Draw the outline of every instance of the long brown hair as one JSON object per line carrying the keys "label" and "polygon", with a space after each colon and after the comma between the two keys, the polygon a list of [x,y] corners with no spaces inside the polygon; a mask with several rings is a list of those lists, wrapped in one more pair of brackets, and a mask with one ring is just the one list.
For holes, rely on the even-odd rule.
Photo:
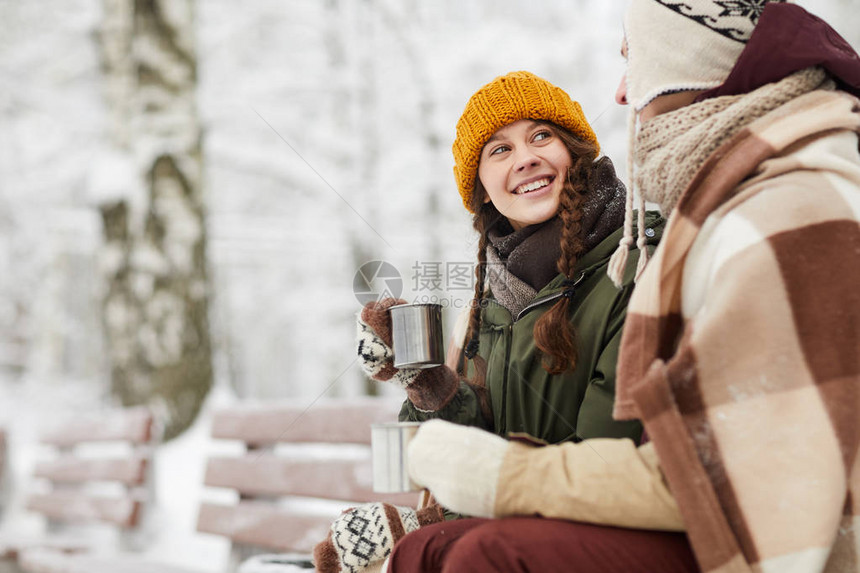
{"label": "long brown hair", "polygon": [[[581,140],[565,129],[551,122],[540,121],[553,130],[566,146],[571,156],[572,164],[568,171],[560,198],[559,215],[562,221],[562,229],[560,241],[561,255],[557,262],[558,270],[565,275],[568,281],[574,281],[572,274],[577,261],[584,251],[580,224],[583,196],[594,171],[593,165],[599,149],[595,144]],[[471,310],[465,355],[472,361],[475,373],[469,383],[478,390],[486,416],[488,409],[485,387],[486,363],[478,354],[481,317],[486,279],[486,250],[489,242],[488,232],[503,216],[490,201],[485,204],[486,191],[477,176],[470,206],[474,214],[473,227],[479,234],[475,292]],[[577,359],[576,333],[568,317],[570,298],[563,296],[536,322],[533,333],[537,347],[543,354],[543,367],[549,373],[558,374],[575,367]]]}

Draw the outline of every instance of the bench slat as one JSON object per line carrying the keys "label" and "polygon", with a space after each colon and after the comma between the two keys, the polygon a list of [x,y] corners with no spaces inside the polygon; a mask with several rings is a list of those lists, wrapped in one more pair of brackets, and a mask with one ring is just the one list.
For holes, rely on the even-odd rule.
{"label": "bench slat", "polygon": [[42,547],[24,550],[19,559],[22,570],[37,573],[177,573],[201,573],[197,571],[158,562],[142,561],[140,557],[127,555],[103,556],[88,554],[69,554]]}
{"label": "bench slat", "polygon": [[204,481],[206,486],[231,488],[245,495],[277,496],[292,495],[361,502],[384,501],[398,505],[414,506],[418,499],[418,493],[394,494],[374,493],[372,489],[372,472],[370,459],[338,460],[292,459],[271,454],[259,455],[250,454],[243,457],[213,457],[208,460]]}
{"label": "bench slat", "polygon": [[44,536],[4,534],[0,539],[0,571],[6,573],[2,566],[2,560],[16,560],[22,552],[35,548],[43,548],[62,553],[75,553],[90,550],[92,545],[83,539],[67,536],[46,537]]}
{"label": "bench slat", "polygon": [[143,484],[146,476],[147,457],[137,455],[127,459],[85,459],[68,456],[63,456],[55,460],[36,463],[34,471],[35,477],[48,479],[55,482],[74,483],[82,483],[90,481],[114,481],[130,486]]}
{"label": "bench slat", "polygon": [[365,397],[339,400],[331,400],[309,406],[250,407],[216,412],[212,425],[212,437],[219,439],[241,440],[253,445],[264,445],[282,442],[294,442],[370,444],[370,424],[396,421],[402,402]]}
{"label": "bench slat", "polygon": [[310,553],[315,545],[325,538],[331,524],[339,513],[335,511],[330,515],[312,515],[293,513],[268,505],[250,502],[241,502],[235,506],[225,506],[209,503],[202,503],[198,517],[197,531],[224,536],[235,542],[282,552]]}
{"label": "bench slat", "polygon": [[107,412],[96,418],[76,421],[64,424],[46,432],[41,437],[42,443],[63,447],[70,447],[83,442],[125,441],[141,445],[151,441],[153,429],[153,417],[146,407],[140,407],[116,411]]}
{"label": "bench slat", "polygon": [[[240,559],[249,546],[269,551],[307,553],[326,536],[332,523],[343,510],[368,502],[383,501],[401,506],[416,507],[419,496],[416,492],[401,494],[380,494],[372,492],[372,465],[369,445],[372,423],[396,422],[402,401],[376,397],[322,400],[310,405],[240,406],[216,412],[213,418],[211,436],[215,439],[241,441],[250,451],[246,455],[229,457],[215,456],[208,460],[204,482],[207,487],[229,488],[243,498],[234,505],[201,503],[197,526],[198,531],[222,536],[231,540],[234,558]],[[313,448],[275,446],[287,443],[320,444]]]}
{"label": "bench slat", "polygon": [[71,522],[99,522],[110,523],[123,528],[136,527],[140,513],[140,501],[128,498],[119,497],[115,498],[95,497],[73,492],[58,492],[31,495],[27,503],[27,508],[40,513],[47,517],[60,521]]}

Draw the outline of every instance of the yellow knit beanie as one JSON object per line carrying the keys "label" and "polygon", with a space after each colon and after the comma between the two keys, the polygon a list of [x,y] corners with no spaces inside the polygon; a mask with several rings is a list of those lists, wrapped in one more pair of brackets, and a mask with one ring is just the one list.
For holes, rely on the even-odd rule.
{"label": "yellow knit beanie", "polygon": [[456,137],[452,149],[455,162],[454,175],[465,207],[471,212],[470,202],[475,183],[480,155],[485,143],[499,128],[522,119],[546,120],[565,128],[581,139],[599,145],[595,134],[585,118],[579,103],[572,100],[566,92],[534,74],[523,71],[515,71],[495,79],[478,90],[469,100],[456,126]]}

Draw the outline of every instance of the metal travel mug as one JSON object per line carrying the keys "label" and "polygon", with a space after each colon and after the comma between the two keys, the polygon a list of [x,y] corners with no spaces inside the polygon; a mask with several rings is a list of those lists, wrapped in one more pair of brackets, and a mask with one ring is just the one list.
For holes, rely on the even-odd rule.
{"label": "metal travel mug", "polygon": [[394,368],[428,368],[441,365],[445,361],[442,330],[442,314],[441,305],[435,304],[404,304],[390,307],[392,323],[394,361]]}
{"label": "metal travel mug", "polygon": [[373,491],[379,493],[395,493],[417,491],[421,489],[409,479],[407,468],[407,447],[420,426],[420,422],[396,422],[392,423],[371,424],[371,437],[373,480]]}

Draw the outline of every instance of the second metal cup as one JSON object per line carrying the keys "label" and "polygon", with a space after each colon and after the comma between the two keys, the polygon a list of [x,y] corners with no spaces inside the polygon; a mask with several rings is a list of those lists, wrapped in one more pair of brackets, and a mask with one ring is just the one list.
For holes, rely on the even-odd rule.
{"label": "second metal cup", "polygon": [[371,439],[373,478],[373,491],[380,493],[394,493],[416,491],[421,489],[409,479],[407,465],[407,450],[409,443],[416,433],[420,424],[419,422],[394,422],[394,423],[371,424]]}

